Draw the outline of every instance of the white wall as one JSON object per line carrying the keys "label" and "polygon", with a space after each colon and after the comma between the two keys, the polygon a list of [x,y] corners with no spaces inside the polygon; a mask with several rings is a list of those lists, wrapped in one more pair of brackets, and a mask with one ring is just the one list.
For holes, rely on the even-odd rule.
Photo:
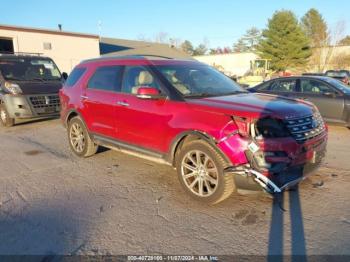
{"label": "white wall", "polygon": [[[93,38],[78,36],[62,35],[37,32],[28,32],[3,29],[0,28],[0,37],[13,38],[14,50],[16,52],[43,53],[44,56],[47,56],[52,58],[58,66],[61,72],[65,72],[69,73],[73,68],[77,64],[82,60],[97,57],[100,55],[99,50],[99,40],[97,37]],[[51,43],[52,49],[50,50],[44,50],[44,42]]]}
{"label": "white wall", "polygon": [[252,53],[248,52],[246,53],[240,53],[222,54],[212,55],[198,56],[194,56],[195,59],[204,63],[208,64],[212,66],[217,65],[219,65],[223,67],[226,74],[239,76],[243,76],[250,68],[250,61],[251,61],[258,58],[257,54]]}

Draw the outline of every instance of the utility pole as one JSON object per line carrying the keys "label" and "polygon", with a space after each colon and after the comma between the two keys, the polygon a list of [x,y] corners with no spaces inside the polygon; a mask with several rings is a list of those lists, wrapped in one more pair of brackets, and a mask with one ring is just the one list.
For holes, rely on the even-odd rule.
{"label": "utility pole", "polygon": [[99,38],[101,39],[102,25],[102,21],[100,20],[98,20],[98,26]]}

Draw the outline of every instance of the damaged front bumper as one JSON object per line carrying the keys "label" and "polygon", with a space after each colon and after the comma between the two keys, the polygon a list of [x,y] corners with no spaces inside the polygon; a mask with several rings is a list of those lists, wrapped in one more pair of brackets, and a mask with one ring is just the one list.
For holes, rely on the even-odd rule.
{"label": "damaged front bumper", "polygon": [[[224,170],[228,173],[234,174],[237,188],[247,190],[263,190],[272,194],[281,192],[296,185],[303,180],[319,167],[323,160],[326,152],[327,138],[327,132],[324,133],[303,143],[298,143],[292,138],[280,138],[256,140],[253,142],[238,137],[226,140],[220,146],[222,150],[228,152],[228,149],[232,148],[231,141],[236,147],[237,141],[241,139],[241,146],[248,148],[245,151],[245,164],[240,155],[239,161],[242,163]],[[237,163],[236,155],[232,154],[231,159],[232,163]]]}

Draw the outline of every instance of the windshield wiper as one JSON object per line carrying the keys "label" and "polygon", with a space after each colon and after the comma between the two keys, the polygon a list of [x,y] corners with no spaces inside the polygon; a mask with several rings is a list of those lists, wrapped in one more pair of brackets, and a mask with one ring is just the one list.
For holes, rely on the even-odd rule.
{"label": "windshield wiper", "polygon": [[45,81],[61,81],[61,78],[44,78],[46,79],[42,79]]}
{"label": "windshield wiper", "polygon": [[33,78],[27,79],[27,81],[38,80],[42,82],[46,81],[42,78],[36,77],[37,78]]}
{"label": "windshield wiper", "polygon": [[10,80],[21,81],[25,80],[23,78],[13,77],[5,77],[5,79]]}
{"label": "windshield wiper", "polygon": [[250,93],[248,91],[240,90],[239,91],[235,91],[226,93],[219,94],[217,94],[221,96],[232,95],[246,93]]}
{"label": "windshield wiper", "polygon": [[236,91],[225,93],[205,93],[207,92],[200,93],[196,93],[192,94],[184,95],[184,97],[189,98],[203,97],[220,96],[234,95],[235,94],[248,93],[248,91],[247,91],[239,90],[241,91]]}
{"label": "windshield wiper", "polygon": [[204,92],[202,93],[197,93],[184,95],[184,97],[189,98],[203,97],[214,96],[216,95],[211,93],[206,93]]}

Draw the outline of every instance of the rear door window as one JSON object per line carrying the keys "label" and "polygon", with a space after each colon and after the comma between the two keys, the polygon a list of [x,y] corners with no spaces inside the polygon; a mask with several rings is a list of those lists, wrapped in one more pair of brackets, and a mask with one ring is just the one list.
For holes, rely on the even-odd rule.
{"label": "rear door window", "polygon": [[121,81],[123,69],[123,66],[104,66],[98,68],[90,79],[88,83],[88,88],[91,89],[95,89],[109,91],[115,91],[117,92],[121,90]]}
{"label": "rear door window", "polygon": [[326,84],[320,81],[308,79],[302,79],[301,81],[300,88],[302,93],[311,93],[316,94],[331,93],[335,93],[335,91]]}
{"label": "rear door window", "polygon": [[79,68],[75,68],[71,73],[67,79],[65,83],[65,87],[66,86],[70,87],[75,85],[84,73],[86,70],[86,68],[80,67]]}

